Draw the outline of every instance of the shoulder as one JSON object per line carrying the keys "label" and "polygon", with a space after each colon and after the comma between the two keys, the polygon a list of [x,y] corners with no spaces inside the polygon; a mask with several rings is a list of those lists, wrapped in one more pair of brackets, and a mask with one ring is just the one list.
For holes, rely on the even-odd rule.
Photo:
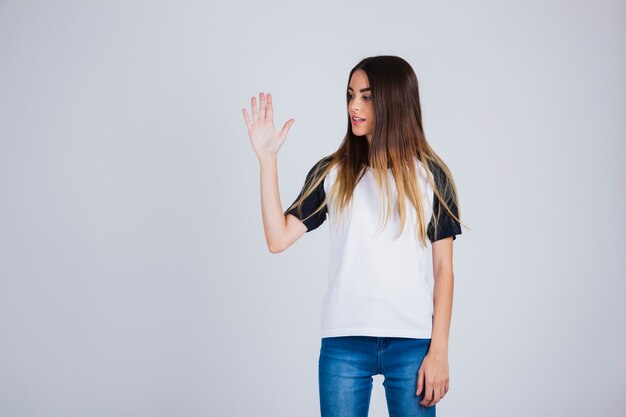
{"label": "shoulder", "polygon": [[334,156],[330,155],[324,157],[316,162],[310,169],[307,175],[307,181],[311,179],[319,173],[326,169],[326,168],[332,160]]}
{"label": "shoulder", "polygon": [[433,216],[428,226],[427,234],[432,243],[450,236],[455,240],[457,235],[462,233],[459,221],[456,219],[459,215],[458,205],[456,193],[454,185],[443,168],[434,161],[428,160],[428,166],[438,190],[450,211],[456,218],[453,218],[447,210],[443,208],[441,202],[437,196],[433,194]]}
{"label": "shoulder", "polygon": [[445,169],[435,161],[428,160],[428,167],[433,177],[436,187],[444,194],[456,194],[456,188],[454,180],[450,176],[452,174],[447,166],[445,166]]}
{"label": "shoulder", "polygon": [[443,183],[447,180],[447,178],[443,169],[439,164],[432,160],[428,159],[427,161],[428,169],[431,173],[435,182],[439,185]]}
{"label": "shoulder", "polygon": [[329,165],[333,158],[333,155],[328,155],[330,156],[326,156],[319,160],[314,166],[314,168],[318,168],[323,169],[327,167]]}

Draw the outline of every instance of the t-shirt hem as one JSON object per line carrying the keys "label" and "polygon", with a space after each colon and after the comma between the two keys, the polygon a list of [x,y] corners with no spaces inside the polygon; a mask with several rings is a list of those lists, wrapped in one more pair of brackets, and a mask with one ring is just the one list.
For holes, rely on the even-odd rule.
{"label": "t-shirt hem", "polygon": [[321,333],[322,338],[328,337],[347,336],[364,336],[387,337],[425,338],[431,339],[432,335],[432,329],[422,330],[396,328],[341,328],[337,329],[323,329]]}

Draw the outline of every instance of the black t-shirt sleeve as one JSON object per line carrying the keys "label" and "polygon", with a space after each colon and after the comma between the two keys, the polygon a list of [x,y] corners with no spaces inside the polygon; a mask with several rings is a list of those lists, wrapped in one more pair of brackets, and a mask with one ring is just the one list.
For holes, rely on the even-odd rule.
{"label": "black t-shirt sleeve", "polygon": [[[305,200],[302,205],[302,211],[300,214],[296,206],[283,214],[291,214],[301,220],[306,218],[318,208],[325,198],[324,181],[322,180],[313,192]],[[326,220],[328,211],[325,203],[324,207],[314,215],[303,221],[307,229],[307,233],[317,228]],[[305,182],[298,196],[294,201],[294,203],[301,197],[306,187],[310,182],[317,167],[326,162],[328,162],[326,158],[317,163],[311,168],[306,177]]]}
{"label": "black t-shirt sleeve", "polygon": [[[457,238],[455,236],[462,233],[460,223],[451,216],[449,214],[441,204],[438,198],[433,193],[433,217],[428,225],[427,234],[431,242],[433,242],[452,236],[453,240]],[[431,165],[431,172],[440,190],[445,189],[448,179],[442,170],[438,166]],[[456,217],[458,217],[458,207],[452,198],[449,195],[446,202]],[[434,216],[438,214],[439,212],[439,220],[437,230],[434,227]]]}

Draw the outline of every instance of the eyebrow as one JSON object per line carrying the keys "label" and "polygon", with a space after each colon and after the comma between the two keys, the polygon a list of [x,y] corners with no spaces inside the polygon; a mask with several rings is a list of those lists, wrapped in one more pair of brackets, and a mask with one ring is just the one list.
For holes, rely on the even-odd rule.
{"label": "eyebrow", "polygon": [[[360,89],[359,92],[371,91],[370,87],[368,87],[366,88]],[[354,90],[350,87],[348,87],[348,90],[352,91]]]}

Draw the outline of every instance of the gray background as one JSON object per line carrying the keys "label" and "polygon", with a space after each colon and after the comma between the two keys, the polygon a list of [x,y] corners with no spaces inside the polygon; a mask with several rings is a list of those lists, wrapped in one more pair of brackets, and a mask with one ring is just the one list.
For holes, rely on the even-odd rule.
{"label": "gray background", "polygon": [[[296,118],[279,156],[280,191],[284,208],[295,199],[310,165],[339,146],[347,125],[344,95],[350,69],[363,57],[381,54],[400,55],[412,64],[419,78],[426,134],[432,146],[449,163],[458,184],[464,221],[470,226],[455,242],[455,293],[449,351],[451,391],[436,407],[440,416],[622,416],[626,411],[626,303],[626,196],[626,7],[624,1],[445,2],[228,2],[57,2],[0,1],[0,416],[318,416],[317,372],[320,338],[320,301],[326,286],[328,224],[305,236],[287,251],[273,256],[266,248],[260,212],[259,167],[250,144],[241,111],[260,90],[274,94],[276,126]],[[381,376],[376,377],[369,416],[387,416]]]}

